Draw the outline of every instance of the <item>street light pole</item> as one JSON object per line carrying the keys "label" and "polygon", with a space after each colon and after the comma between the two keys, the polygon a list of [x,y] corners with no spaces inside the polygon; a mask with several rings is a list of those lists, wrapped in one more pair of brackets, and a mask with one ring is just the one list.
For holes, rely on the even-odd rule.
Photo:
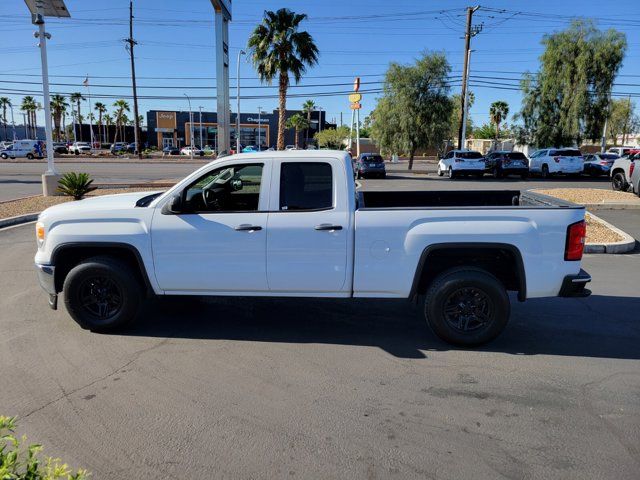
{"label": "street light pole", "polygon": [[199,133],[200,147],[201,151],[204,147],[203,140],[202,119],[202,106],[199,106]]}
{"label": "street light pole", "polygon": [[13,140],[15,141],[17,140],[16,131],[15,122],[14,118],[13,105],[10,104],[11,117],[12,121],[13,136]]}
{"label": "street light pole", "polygon": [[[47,53],[46,48],[47,39],[51,37],[45,30],[44,16],[42,14],[42,4],[39,2],[37,3],[39,12],[34,19],[34,24],[38,25],[38,31],[36,35],[39,41],[41,56],[42,73],[45,121],[46,146],[47,158],[47,170],[44,176],[52,176],[57,174],[54,163],[53,150],[52,128],[50,102]],[[45,182],[43,186],[45,196],[49,193]]]}
{"label": "street light pole", "polygon": [[318,106],[320,107],[317,107],[319,112],[318,126],[318,130],[319,132],[322,131],[322,107]]}
{"label": "street light pole", "polygon": [[258,142],[257,140],[258,146],[258,151],[261,151],[261,111],[262,109],[259,105],[258,108]]}
{"label": "street light pole", "polygon": [[239,50],[237,57],[237,75],[236,79],[237,85],[237,107],[236,130],[236,153],[240,153],[240,59],[241,55],[245,55],[247,53],[243,50]]}
{"label": "street light pole", "polygon": [[190,160],[193,160],[193,150],[194,146],[193,137],[193,123],[192,110],[189,96],[186,93],[183,95],[187,98],[189,106],[189,122],[190,144]]}

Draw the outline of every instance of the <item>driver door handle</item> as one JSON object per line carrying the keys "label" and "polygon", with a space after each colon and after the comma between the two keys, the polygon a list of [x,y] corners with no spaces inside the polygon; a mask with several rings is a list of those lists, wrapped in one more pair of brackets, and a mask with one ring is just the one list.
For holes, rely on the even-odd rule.
{"label": "driver door handle", "polygon": [[262,230],[262,226],[256,226],[248,224],[241,224],[243,225],[236,226],[235,229],[237,231],[249,231],[249,232]]}
{"label": "driver door handle", "polygon": [[320,231],[331,231],[342,230],[343,227],[338,225],[324,224],[314,226],[315,230]]}

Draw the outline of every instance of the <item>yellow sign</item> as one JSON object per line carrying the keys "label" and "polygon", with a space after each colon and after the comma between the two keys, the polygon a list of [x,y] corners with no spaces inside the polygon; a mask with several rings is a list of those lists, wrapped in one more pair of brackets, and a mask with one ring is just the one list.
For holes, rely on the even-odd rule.
{"label": "yellow sign", "polygon": [[361,109],[361,104],[359,102],[355,102],[350,104],[350,109],[355,110],[357,110]]}
{"label": "yellow sign", "polygon": [[360,102],[361,98],[362,100],[362,95],[359,93],[353,93],[348,96],[350,103],[355,103]]}

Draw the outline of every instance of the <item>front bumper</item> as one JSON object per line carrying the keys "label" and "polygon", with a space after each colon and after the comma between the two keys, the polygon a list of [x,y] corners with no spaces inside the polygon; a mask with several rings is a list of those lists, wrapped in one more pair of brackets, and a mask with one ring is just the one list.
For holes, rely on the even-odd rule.
{"label": "front bumper", "polygon": [[55,267],[50,265],[45,265],[35,264],[38,278],[41,287],[49,296],[49,304],[52,309],[57,309],[57,292],[55,286]]}
{"label": "front bumper", "polygon": [[571,275],[565,276],[558,297],[586,297],[590,295],[591,291],[585,288],[586,284],[591,281],[591,276],[585,271],[582,268],[577,275]]}

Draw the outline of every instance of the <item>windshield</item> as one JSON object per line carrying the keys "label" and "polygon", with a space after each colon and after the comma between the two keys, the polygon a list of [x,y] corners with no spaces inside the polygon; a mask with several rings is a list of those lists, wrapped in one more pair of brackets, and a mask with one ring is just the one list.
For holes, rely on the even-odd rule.
{"label": "windshield", "polygon": [[504,154],[506,155],[503,156],[508,159],[519,160],[526,160],[526,156],[523,153],[519,152],[512,152]]}
{"label": "windshield", "polygon": [[471,151],[469,152],[458,152],[455,156],[459,158],[468,159],[482,159],[483,157],[481,153],[479,152]]}

